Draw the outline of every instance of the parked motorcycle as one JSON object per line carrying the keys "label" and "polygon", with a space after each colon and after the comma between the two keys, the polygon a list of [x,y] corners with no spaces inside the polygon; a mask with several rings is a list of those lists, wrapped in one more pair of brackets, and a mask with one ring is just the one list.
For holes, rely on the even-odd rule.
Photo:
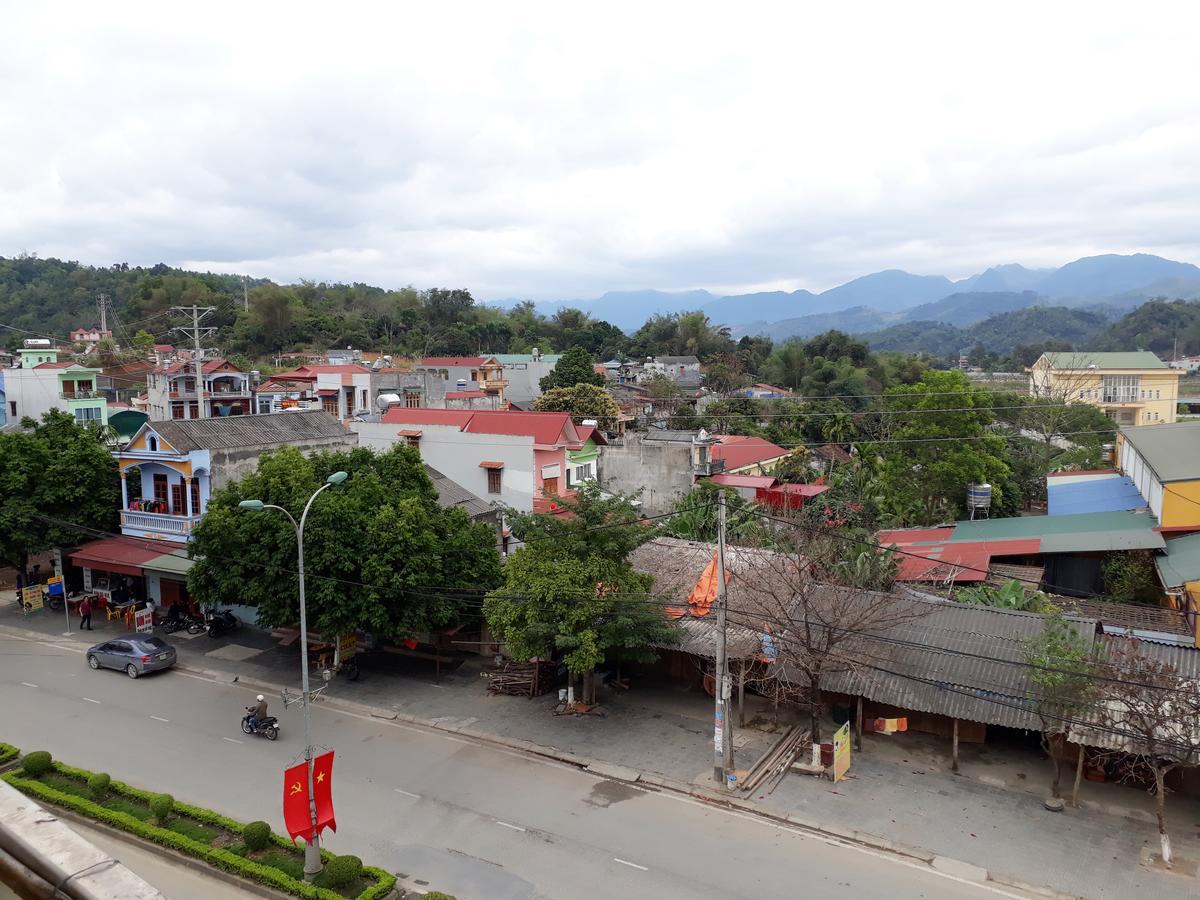
{"label": "parked motorcycle", "polygon": [[255,734],[266,737],[269,741],[275,741],[278,736],[278,726],[276,717],[270,716],[252,724],[254,707],[246,707],[247,715],[243,717],[241,728],[244,734]]}
{"label": "parked motorcycle", "polygon": [[210,610],[206,617],[208,632],[210,637],[216,638],[235,631],[240,625],[238,618],[229,610]]}
{"label": "parked motorcycle", "polygon": [[168,633],[172,633],[186,629],[190,634],[198,634],[206,627],[204,618],[197,613],[185,607],[181,604],[175,604],[170,607],[162,622],[163,629]]}

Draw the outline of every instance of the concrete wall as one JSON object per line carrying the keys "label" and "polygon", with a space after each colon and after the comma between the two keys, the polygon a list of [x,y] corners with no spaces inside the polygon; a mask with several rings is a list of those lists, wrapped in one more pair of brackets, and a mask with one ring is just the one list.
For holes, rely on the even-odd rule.
{"label": "concrete wall", "polygon": [[[485,501],[498,501],[519,511],[530,512],[537,482],[534,466],[533,437],[463,433],[453,426],[419,425],[411,428],[423,432],[418,445],[423,461]],[[358,435],[361,445],[379,451],[386,450],[403,439],[398,434],[400,425],[351,421],[350,426]],[[482,461],[498,461],[503,463],[502,490],[499,495],[488,493],[487,471],[479,466]]]}
{"label": "concrete wall", "polygon": [[[59,398],[58,370],[9,369],[4,372],[6,411],[8,420],[13,423],[18,423],[25,416],[38,420],[50,409],[55,408],[67,413],[67,402]],[[16,411],[14,416],[11,403],[16,403]]]}
{"label": "concrete wall", "polygon": [[324,450],[336,451],[351,450],[358,446],[358,436],[352,432],[347,432],[344,436],[284,444],[280,443],[265,445],[252,448],[241,448],[230,450],[211,450],[210,492],[214,492],[227,484],[255,471],[261,455],[265,452],[285,446],[295,446],[307,455]]}
{"label": "concrete wall", "polygon": [[640,433],[628,433],[623,440],[602,448],[599,460],[599,480],[602,487],[613,492],[630,493],[641,491],[642,511],[649,516],[670,512],[678,498],[689,491],[693,485],[691,456],[692,444],[681,442],[645,441]]}
{"label": "concrete wall", "polygon": [[523,363],[504,363],[504,374],[508,382],[505,394],[506,399],[515,402],[529,402],[541,396],[540,379],[551,373],[555,364],[542,361]]}

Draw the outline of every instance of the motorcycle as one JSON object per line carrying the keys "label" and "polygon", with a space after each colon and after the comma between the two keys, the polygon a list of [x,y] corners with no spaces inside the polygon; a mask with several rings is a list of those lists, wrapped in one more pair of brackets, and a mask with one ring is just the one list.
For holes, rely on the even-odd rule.
{"label": "motorcycle", "polygon": [[162,626],[165,632],[172,633],[186,629],[190,634],[197,634],[204,630],[205,624],[203,617],[178,603],[170,607],[162,622]]}
{"label": "motorcycle", "polygon": [[222,636],[235,630],[240,626],[240,622],[230,610],[210,610],[206,617],[209,636],[215,638]]}
{"label": "motorcycle", "polygon": [[254,707],[245,707],[247,715],[243,717],[241,724],[242,731],[246,734],[257,734],[265,737],[272,742],[278,738],[278,726],[276,717],[269,716],[252,725]]}

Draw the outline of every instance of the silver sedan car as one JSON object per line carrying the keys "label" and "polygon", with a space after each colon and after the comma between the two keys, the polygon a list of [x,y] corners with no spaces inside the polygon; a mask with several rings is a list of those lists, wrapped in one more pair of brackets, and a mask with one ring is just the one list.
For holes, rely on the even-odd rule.
{"label": "silver sedan car", "polygon": [[135,634],[130,636],[103,642],[88,649],[86,658],[89,666],[93,669],[109,668],[123,671],[132,679],[146,673],[171,668],[176,662],[176,649],[160,638],[153,635]]}

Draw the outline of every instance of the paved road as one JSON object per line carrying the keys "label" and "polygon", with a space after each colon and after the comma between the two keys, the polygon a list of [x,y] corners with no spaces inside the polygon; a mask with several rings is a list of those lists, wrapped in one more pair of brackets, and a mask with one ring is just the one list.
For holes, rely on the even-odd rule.
{"label": "paved road", "polygon": [[[354,852],[370,862],[424,879],[460,898],[696,898],[828,896],[863,898],[969,898],[1017,894],[953,879],[894,858],[784,829],[744,815],[594,777],[563,765],[318,705],[314,714],[314,739],[337,750],[333,791],[341,830],[327,841],[333,851]],[[283,734],[277,743],[242,735],[237,721],[254,692],[173,671],[132,681],[120,673],[89,671],[80,650],[0,636],[0,738],[26,749],[45,749],[67,761],[245,819],[264,818],[281,831],[282,769],[302,755],[302,718],[298,709],[279,710]]]}

